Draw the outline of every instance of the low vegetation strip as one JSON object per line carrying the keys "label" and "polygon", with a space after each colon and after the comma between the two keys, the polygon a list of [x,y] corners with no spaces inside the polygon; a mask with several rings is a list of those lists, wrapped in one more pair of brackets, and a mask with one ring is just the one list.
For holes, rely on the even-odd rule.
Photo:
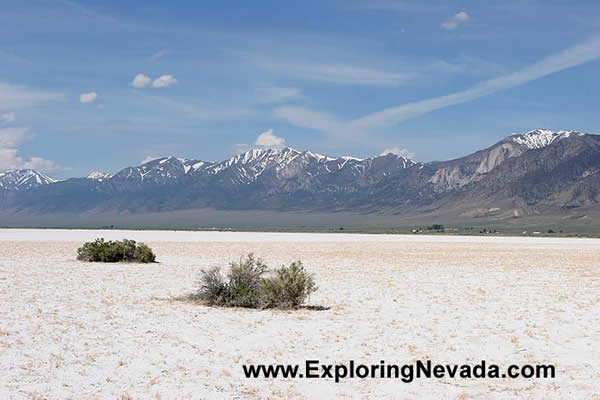
{"label": "low vegetation strip", "polygon": [[150,247],[143,243],[138,243],[134,240],[124,239],[120,241],[105,241],[102,237],[90,242],[84,243],[77,251],[77,259],[81,261],[98,262],[129,262],[150,263],[155,261],[155,255]]}
{"label": "low vegetation strip", "polygon": [[300,260],[271,271],[260,258],[255,258],[251,252],[245,259],[241,258],[239,262],[231,262],[229,275],[224,277],[219,266],[201,272],[199,287],[196,292],[187,297],[191,300],[202,301],[212,305],[232,307],[292,309],[300,307],[317,288],[312,275],[306,272]]}

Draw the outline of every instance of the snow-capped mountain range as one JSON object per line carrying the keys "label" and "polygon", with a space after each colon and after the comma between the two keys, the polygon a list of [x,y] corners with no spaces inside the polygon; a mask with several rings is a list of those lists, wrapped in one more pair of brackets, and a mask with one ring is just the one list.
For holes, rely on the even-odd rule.
{"label": "snow-capped mountain range", "polygon": [[24,190],[38,186],[57,182],[57,180],[52,178],[41,172],[30,169],[12,169],[0,173],[0,190]]}
{"label": "snow-capped mountain range", "polygon": [[[362,159],[347,156],[337,158],[314,153],[310,151],[299,151],[289,147],[281,148],[264,148],[257,147],[236,155],[224,161],[216,163],[192,159],[169,157],[155,159],[139,166],[126,168],[114,175],[113,179],[132,184],[161,184],[180,179],[186,176],[217,176],[233,184],[249,184],[255,181],[265,173],[284,178],[292,175],[301,170],[310,176],[337,172],[343,169],[351,170],[351,174],[359,175],[367,169],[376,158]],[[398,168],[408,168],[420,164],[401,156],[390,154],[391,158],[398,161]]]}
{"label": "snow-capped mountain range", "polygon": [[568,207],[580,207],[600,202],[599,174],[600,168],[600,136],[573,131],[554,131],[539,129],[509,136],[488,148],[455,160],[423,163],[393,154],[363,159],[348,156],[334,157],[288,148],[254,148],[220,162],[170,157],[155,159],[138,166],[125,168],[113,175],[96,172],[91,173],[85,178],[73,178],[59,182],[41,173],[30,170],[12,170],[0,174],[0,193],[4,193],[0,209],[32,209],[38,212],[82,212],[87,210],[141,212],[207,208],[230,209],[315,210],[371,210],[394,209],[400,212],[434,206],[440,202],[457,202],[460,206],[478,202],[525,204],[529,207],[546,202]]}

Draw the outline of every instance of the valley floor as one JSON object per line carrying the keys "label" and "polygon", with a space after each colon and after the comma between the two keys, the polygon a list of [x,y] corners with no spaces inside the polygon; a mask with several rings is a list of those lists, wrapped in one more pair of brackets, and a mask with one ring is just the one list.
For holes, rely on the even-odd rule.
{"label": "valley floor", "polygon": [[[213,398],[343,398],[578,399],[600,397],[600,263],[600,239],[374,235],[288,233],[8,230],[0,230],[0,398],[9,398]],[[262,257],[272,268],[299,258],[314,273],[320,289],[310,298],[310,304],[326,306],[329,310],[265,311],[213,308],[177,301],[173,298],[193,291],[199,269],[224,264],[250,252]],[[506,367],[511,364],[555,364],[558,375],[553,379],[418,379],[409,384],[395,379],[346,379],[337,384],[330,379],[245,379],[242,364],[303,363],[307,359],[318,359],[325,363],[406,363],[430,359],[436,363],[479,363],[482,359]],[[128,238],[146,241],[156,252],[158,264],[94,264],[75,261],[76,247],[98,236],[114,239]]]}

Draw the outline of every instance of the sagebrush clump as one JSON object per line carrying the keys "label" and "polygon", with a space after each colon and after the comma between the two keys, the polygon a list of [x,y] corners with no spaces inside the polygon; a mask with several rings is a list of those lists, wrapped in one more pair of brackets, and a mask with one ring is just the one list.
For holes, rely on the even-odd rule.
{"label": "sagebrush clump", "polygon": [[156,257],[150,247],[142,243],[135,243],[137,241],[125,239],[121,241],[106,241],[102,238],[98,238],[92,242],[85,242],[77,251],[77,259],[81,261],[98,262],[132,262],[149,263],[154,262]]}
{"label": "sagebrush clump", "polygon": [[275,270],[273,276],[267,278],[262,280],[260,292],[261,296],[260,301],[263,307],[295,308],[301,305],[309,296],[313,292],[318,290],[312,275],[307,273],[304,268],[301,261],[292,262],[288,267],[283,266]]}
{"label": "sagebrush clump", "polygon": [[249,254],[246,259],[242,259],[237,263],[231,263],[227,288],[228,292],[227,303],[231,306],[247,307],[254,308],[259,306],[261,284],[263,275],[267,271],[268,267],[264,264],[260,258],[254,258],[253,254]]}
{"label": "sagebrush clump", "polygon": [[281,308],[286,309],[300,307],[312,293],[317,290],[313,276],[305,271],[301,261],[294,262],[288,266],[284,266],[271,272],[261,259],[256,257],[251,253],[244,259],[230,264],[230,271],[225,280],[218,266],[201,272],[198,291],[190,296],[194,300],[201,300],[213,305],[236,307],[263,308]]}

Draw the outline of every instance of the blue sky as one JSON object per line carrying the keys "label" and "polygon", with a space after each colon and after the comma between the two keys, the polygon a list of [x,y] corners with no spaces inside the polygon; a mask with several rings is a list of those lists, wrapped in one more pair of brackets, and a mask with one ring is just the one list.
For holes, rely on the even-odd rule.
{"label": "blue sky", "polygon": [[600,133],[598,110],[600,102],[600,4],[596,1],[406,1],[398,0],[242,1],[200,2],[53,0],[3,0],[0,16],[0,169],[34,167],[57,177],[82,176],[93,170],[112,172],[150,158],[169,155],[219,161],[254,144],[281,145],[333,155],[375,156],[390,148],[420,161],[443,160],[461,156],[492,144],[508,134],[542,128]]}

